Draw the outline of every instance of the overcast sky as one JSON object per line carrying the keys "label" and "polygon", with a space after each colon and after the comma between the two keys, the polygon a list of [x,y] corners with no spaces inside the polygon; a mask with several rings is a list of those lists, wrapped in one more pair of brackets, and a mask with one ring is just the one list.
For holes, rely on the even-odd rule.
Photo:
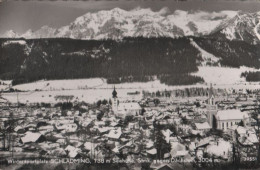
{"label": "overcast sky", "polygon": [[9,1],[0,3],[0,35],[7,31],[11,29],[19,33],[23,33],[29,29],[36,30],[45,25],[56,28],[66,25],[73,21],[77,17],[82,15],[88,12],[93,12],[98,11],[104,9],[111,9],[117,7],[127,10],[130,10],[137,7],[146,8],[150,8],[154,11],[157,11],[164,7],[168,7],[172,13],[177,9],[182,10],[199,10],[210,11],[233,10],[237,11],[239,10],[247,12],[253,12],[260,11],[260,1],[258,0],[189,0],[185,2],[177,2],[173,0],[115,0],[111,1],[101,0],[97,1],[89,0],[85,2],[81,1],[32,1]]}

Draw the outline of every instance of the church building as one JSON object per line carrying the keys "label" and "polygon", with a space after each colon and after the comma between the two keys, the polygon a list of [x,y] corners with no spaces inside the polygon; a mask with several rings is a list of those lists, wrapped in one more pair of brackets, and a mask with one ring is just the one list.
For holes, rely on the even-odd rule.
{"label": "church building", "polygon": [[207,116],[208,122],[211,128],[225,131],[230,127],[239,123],[242,121],[245,126],[248,125],[249,119],[248,113],[246,112],[242,112],[242,111],[238,109],[222,110],[218,110],[217,106],[215,102],[215,97],[212,85],[211,84],[209,91],[207,109]]}
{"label": "church building", "polygon": [[216,120],[217,121],[213,123],[216,123],[217,129],[225,131],[229,128],[240,123],[242,121],[244,126],[248,126],[249,124],[249,116],[247,112],[242,112],[241,110],[237,109],[231,109],[229,110],[222,110],[218,111],[216,115],[215,114]]}
{"label": "church building", "polygon": [[119,102],[117,95],[117,93],[115,87],[112,93],[112,110],[116,116],[123,118],[125,118],[125,116],[137,116],[141,113],[142,109],[138,102]]}

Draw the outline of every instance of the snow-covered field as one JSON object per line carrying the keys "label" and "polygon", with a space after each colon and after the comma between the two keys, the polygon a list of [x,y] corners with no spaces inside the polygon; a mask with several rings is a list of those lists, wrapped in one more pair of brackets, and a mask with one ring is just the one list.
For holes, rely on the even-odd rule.
{"label": "snow-covered field", "polygon": [[[206,82],[203,84],[192,85],[184,86],[170,86],[163,84],[158,80],[148,82],[144,83],[143,82],[127,83],[115,84],[116,88],[121,89],[133,89],[132,91],[137,89],[141,90],[146,89],[152,91],[162,90],[167,89],[178,89],[190,87],[202,87],[207,86],[211,83],[217,87],[226,88],[233,87],[242,88],[245,86],[244,88],[253,88],[259,84],[259,82],[249,83],[244,80],[246,79],[240,77],[241,73],[247,71],[260,71],[252,68],[244,67],[236,68],[220,67],[204,66],[200,66],[198,72],[191,74],[202,77]],[[37,90],[46,91],[82,90],[96,89],[112,89],[114,85],[112,84],[107,84],[106,79],[100,78],[93,78],[89,79],[84,79],[62,80],[52,80],[44,81],[42,80],[30,83],[13,86],[13,88],[18,90],[25,91],[33,91]],[[10,81],[7,82],[10,83]]]}
{"label": "snow-covered field", "polygon": [[11,41],[6,41],[3,45],[5,46],[11,44],[17,44],[26,45],[26,41],[22,40],[9,40]]}
{"label": "snow-covered field", "polygon": [[[212,83],[217,85],[220,86],[226,86],[244,84],[249,84],[249,83],[245,83],[245,78],[241,78],[240,76],[242,72],[249,71],[260,71],[252,68],[245,67],[235,68],[222,67],[218,67],[202,66],[204,67],[199,67],[199,72],[192,74],[204,78],[204,81],[208,83]],[[259,86],[259,83],[250,83],[251,84],[258,84]]]}
{"label": "snow-covered field", "polygon": [[30,83],[23,84],[19,85],[13,86],[14,89],[22,90],[23,91],[42,90],[47,91],[64,90],[79,89],[83,89],[96,88],[103,85],[105,81],[106,80],[104,80],[100,78],[95,78],[91,79],[82,79],[64,80],[51,80],[45,81],[43,80]]}
{"label": "snow-covered field", "polygon": [[[101,99],[107,99],[111,98],[114,85],[106,83],[106,79],[98,78],[94,78],[90,79],[59,80],[40,81],[24,84],[13,86],[14,89],[22,90],[27,92],[11,93],[3,93],[2,96],[7,99],[11,102],[17,102],[17,97],[20,102],[26,103],[43,102],[49,102],[53,103],[57,102],[54,97],[57,95],[74,95],[77,100],[91,103]],[[211,82],[214,86],[214,88],[231,89],[260,89],[260,82],[248,83],[250,82],[245,82],[245,79],[240,77],[241,73],[245,71],[257,71],[253,69],[245,67],[237,68],[211,67],[204,66],[199,68],[199,72],[193,74],[204,78],[205,82],[204,84],[200,84],[183,86],[170,86],[163,84],[161,84],[159,80],[143,83],[128,83],[116,84],[115,86],[117,90],[119,99],[122,100],[131,100],[135,99],[137,100],[141,98],[141,95],[128,95],[127,92],[133,92],[145,90],[152,92],[160,90],[170,90],[187,88],[196,87],[202,87],[207,88]],[[10,83],[10,81],[5,81],[6,83]],[[38,89],[39,91],[34,91]]]}
{"label": "snow-covered field", "polygon": [[[55,96],[58,95],[72,95],[74,96],[74,100],[83,101],[90,103],[96,102],[99,100],[105,99],[109,100],[112,96],[112,92],[113,90],[112,88],[110,89],[98,89],[78,90],[74,90],[54,91],[47,91],[29,92],[9,93],[5,93],[4,92],[3,97],[13,103],[17,102],[17,97],[19,102],[24,103],[49,102],[52,103],[60,102],[55,100]],[[130,96],[126,93],[130,91],[129,90],[123,89],[117,89],[119,99],[124,100],[128,100],[132,99],[132,100],[136,99],[137,100],[141,98],[141,95],[129,98]]]}

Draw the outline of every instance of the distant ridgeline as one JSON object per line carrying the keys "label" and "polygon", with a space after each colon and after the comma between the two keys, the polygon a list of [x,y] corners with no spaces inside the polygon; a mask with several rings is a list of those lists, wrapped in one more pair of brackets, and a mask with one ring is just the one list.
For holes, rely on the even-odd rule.
{"label": "distant ridgeline", "polygon": [[203,78],[190,75],[191,72],[196,72],[203,59],[200,51],[191,44],[191,38],[200,46],[205,50],[219,58],[219,64],[223,66],[235,67],[244,66],[260,68],[260,45],[254,45],[241,41],[232,41],[214,38],[206,38],[186,37],[173,39],[171,38],[139,38],[126,38],[120,41],[110,40],[85,40],[63,39],[32,39],[28,40],[20,39],[13,40],[9,39],[0,39],[0,79],[14,79],[13,84],[19,84],[44,79],[66,79],[85,78],[102,77],[107,78],[109,83],[136,82],[136,81],[143,82],[149,81],[158,78],[164,83],[171,85],[194,84],[199,82],[203,82]]}

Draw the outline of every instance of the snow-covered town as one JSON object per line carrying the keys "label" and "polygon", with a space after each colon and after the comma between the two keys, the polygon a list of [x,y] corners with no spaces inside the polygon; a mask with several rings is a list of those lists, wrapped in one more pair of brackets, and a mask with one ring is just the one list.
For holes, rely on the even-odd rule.
{"label": "snow-covered town", "polygon": [[0,0],[0,170],[183,170],[225,170],[260,169],[260,0],[60,0],[39,1],[31,0]]}
{"label": "snow-covered town", "polygon": [[[1,97],[1,152],[1,168],[26,168],[31,162],[43,161],[33,166],[67,169],[95,168],[100,167],[135,169],[190,169],[211,168],[259,168],[259,109],[260,90],[234,90],[228,94],[223,90],[215,89],[212,85],[205,89],[201,88],[170,91],[159,91],[152,93],[143,91],[139,100],[128,100],[120,101],[120,95],[117,91],[116,87],[109,89],[111,96],[109,100],[103,99],[90,104],[82,101],[77,101],[73,95],[63,95],[55,96],[57,103],[7,103]],[[139,91],[128,95],[139,95]],[[20,165],[19,161],[26,161]]]}

